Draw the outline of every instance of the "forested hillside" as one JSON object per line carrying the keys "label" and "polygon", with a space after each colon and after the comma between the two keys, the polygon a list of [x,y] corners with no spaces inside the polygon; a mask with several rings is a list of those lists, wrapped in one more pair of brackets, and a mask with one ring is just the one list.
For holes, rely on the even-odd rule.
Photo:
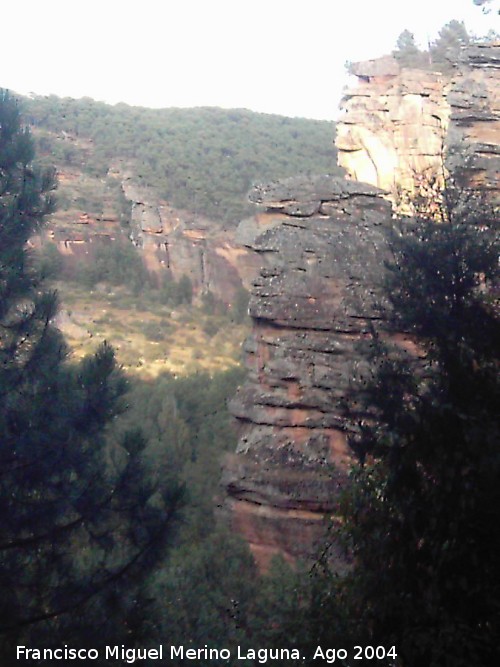
{"label": "forested hillside", "polygon": [[[232,242],[232,229],[254,209],[247,196],[253,183],[306,172],[324,173],[337,171],[333,123],[216,108],[154,110],[123,105],[112,106],[86,98],[78,100],[53,96],[20,99],[24,119],[31,127],[37,151],[37,160],[43,167],[56,167],[58,177],[57,208],[42,236],[42,262],[59,281],[57,285],[67,309],[58,319],[73,351],[79,355],[95,348],[95,340],[113,340],[120,364],[132,370],[155,375],[152,367],[182,372],[233,365],[243,334],[232,326],[223,333],[215,307],[192,320],[187,311],[179,321],[170,320],[170,311],[195,296],[197,306],[201,297],[214,298],[238,311],[237,301],[242,292],[241,278],[233,266],[223,261],[218,248]],[[168,212],[157,227],[132,218],[134,207],[145,200],[156,211],[168,205]],[[169,293],[181,282],[188,283],[189,299],[180,299]],[[133,289],[135,307],[131,309],[126,288]],[[87,292],[98,285],[106,288],[88,298]],[[169,247],[168,261],[157,249]],[[168,338],[176,330],[182,330],[182,337]],[[117,304],[119,317],[112,316]],[[99,301],[99,317],[94,311]],[[199,346],[199,338],[209,342]],[[226,236],[214,238],[220,232]]]}
{"label": "forested hillside", "polygon": [[[246,195],[252,183],[312,172],[336,172],[332,124],[214,108],[153,110],[81,100],[38,97],[18,102],[7,90],[0,95],[0,667],[41,664],[145,665],[254,667],[261,664],[312,667],[333,663],[350,667],[483,667],[496,664],[500,631],[500,520],[499,243],[495,169],[484,169],[484,196],[470,180],[467,140],[457,150],[458,169],[450,171],[440,196],[413,198],[413,216],[396,217],[372,186],[330,177],[295,179],[261,188],[255,199],[274,210],[247,220],[259,230],[253,247],[268,263],[253,282],[250,262],[243,281],[212,257],[241,257],[230,244],[236,223],[248,212]],[[498,156],[497,120],[497,86],[471,86],[472,76],[453,89],[452,122],[491,133],[478,145],[483,169],[485,148]],[[409,30],[394,54],[403,66],[416,65],[422,56]],[[294,544],[310,539],[314,522],[320,530],[306,562],[282,549],[288,534]],[[132,215],[152,190],[160,224]],[[253,333],[244,347],[246,371],[240,365],[240,344],[251,323]],[[500,59],[491,52],[485,70],[497,73]],[[264,533],[273,524],[267,542],[241,538]],[[153,256],[164,272],[150,270]],[[216,285],[216,270],[229,280]],[[55,193],[54,164],[61,184]],[[265,215],[280,223],[265,227]]]}
{"label": "forested hillside", "polygon": [[250,211],[246,196],[253,183],[307,173],[331,173],[337,170],[333,140],[335,129],[332,122],[292,118],[240,110],[226,110],[218,108],[170,109],[147,109],[120,104],[112,106],[86,98],[79,100],[50,96],[25,99],[24,104],[26,118],[34,128],[39,154],[70,167],[75,166],[94,176],[105,177],[109,169],[120,160],[127,162],[145,185],[152,186],[160,197],[169,201],[172,206],[201,214],[216,221],[236,223]]}
{"label": "forested hillside", "polygon": [[234,436],[225,404],[243,375],[239,368],[211,378],[207,373],[181,379],[166,374],[151,383],[130,380],[117,365],[112,347],[105,342],[80,362],[69,359],[64,339],[52,323],[58,311],[57,296],[47,281],[47,274],[26,243],[54,209],[53,178],[33,165],[34,151],[29,131],[22,126],[16,100],[3,90],[0,96],[0,455],[2,466],[0,485],[1,530],[0,551],[0,663],[8,667],[17,663],[16,654],[28,664],[39,664],[45,648],[49,656],[97,660],[99,666],[117,663],[104,646],[113,644],[127,651],[126,661],[131,663],[136,647],[167,641],[197,645],[249,646],[250,638],[270,625],[274,608],[281,608],[280,593],[258,582],[250,555],[241,541],[215,526],[213,497],[217,490],[221,453],[234,448]]}

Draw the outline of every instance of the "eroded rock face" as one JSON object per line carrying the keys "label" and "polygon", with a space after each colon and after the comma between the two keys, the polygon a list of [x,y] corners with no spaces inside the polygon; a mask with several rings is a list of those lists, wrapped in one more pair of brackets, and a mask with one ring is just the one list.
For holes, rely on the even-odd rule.
{"label": "eroded rock face", "polygon": [[[106,187],[100,179],[91,180],[79,170],[58,173],[58,178],[62,184],[73,184],[73,189],[69,191],[73,200],[84,199],[85,189],[98,188],[96,198],[100,196],[100,212],[89,212],[75,207],[59,210],[52,216],[43,237],[55,243],[63,258],[65,274],[73,276],[79,265],[94,263],[97,252],[104,246],[108,247],[117,241],[134,243],[152,279],[159,285],[166,276],[177,281],[187,275],[191,280],[196,296],[209,291],[226,304],[231,304],[242,285],[248,286],[258,269],[255,256],[234,240],[234,230],[222,228],[204,216],[176,209],[160,198],[155,190],[142,184],[132,168],[120,161],[111,168],[108,177],[114,184],[113,189]],[[32,242],[42,246],[44,239],[40,238]]]}
{"label": "eroded rock face", "polygon": [[386,57],[378,60],[354,64],[353,71],[357,78],[356,83],[347,90],[341,105],[343,113],[337,126],[336,144],[338,149],[339,164],[346,169],[349,178],[373,184],[387,191],[393,202],[399,201],[401,191],[410,194],[415,192],[417,175],[441,173],[443,150],[449,119],[449,107],[445,99],[446,81],[442,74],[410,69],[401,69],[395,59]]}
{"label": "eroded rock face", "polygon": [[362,375],[367,363],[366,349],[374,330],[392,340],[418,367],[421,351],[415,340],[387,330],[381,313],[388,312],[382,298],[383,263],[387,252],[385,230],[393,216],[390,201],[400,203],[417,192],[425,193],[426,181],[438,175],[437,188],[443,184],[443,158],[451,171],[460,164],[464,181],[473,191],[482,190],[498,200],[499,146],[499,45],[479,45],[465,49],[453,77],[447,80],[439,73],[402,69],[391,56],[352,67],[359,83],[344,98],[344,116],[338,127],[337,145],[340,161],[351,181],[326,176],[296,178],[254,188],[249,198],[266,212],[241,223],[235,239],[256,254],[262,267],[253,283],[250,312],[254,322],[253,333],[244,346],[249,378],[230,405],[241,431],[237,452],[227,459],[223,479],[226,495],[224,507],[234,527],[247,539],[260,567],[265,568],[273,555],[280,553],[290,560],[313,557],[325,534],[325,518],[334,518],[339,490],[345,485],[352,452],[348,446],[356,441],[356,427],[345,415],[346,396],[353,400],[351,377]]}
{"label": "eroded rock face", "polygon": [[231,411],[240,423],[241,433],[236,454],[227,459],[223,479],[227,495],[225,505],[234,527],[246,538],[262,568],[276,552],[290,559],[311,558],[324,538],[327,520],[334,515],[339,491],[345,482],[351,455],[347,442],[352,426],[344,416],[343,400],[351,384],[353,366],[365,363],[357,346],[360,339],[371,337],[372,327],[380,327],[380,289],[386,245],[384,230],[391,218],[390,204],[382,198],[380,189],[323,175],[314,179],[297,178],[255,189],[251,197],[268,209],[266,215],[243,222],[237,236],[261,258],[262,268],[251,290],[250,313],[254,321],[253,333],[245,345],[246,363],[250,372],[248,380],[231,403]]}
{"label": "eroded rock face", "polygon": [[246,249],[241,243],[234,240],[234,231],[221,229],[213,222],[201,216],[175,210],[159,199],[151,189],[139,187],[130,175],[122,176],[123,192],[131,207],[131,223],[130,236],[141,251],[149,271],[160,279],[165,270],[177,281],[183,276],[188,276],[192,282],[195,294],[210,292],[225,303],[232,303],[235,294],[242,285],[247,288],[260,267],[255,254]]}
{"label": "eroded rock face", "polygon": [[447,139],[447,165],[450,171],[462,170],[466,185],[472,190],[486,192],[491,201],[498,206],[500,202],[500,43],[493,44],[477,44],[464,49],[447,97],[451,109],[449,133]]}
{"label": "eroded rock face", "polygon": [[406,212],[405,202],[421,190],[422,183],[435,179],[438,190],[444,184],[445,166],[451,173],[460,168],[465,183],[473,190],[486,190],[498,201],[499,180],[500,92],[499,80],[500,44],[475,44],[464,49],[451,77],[436,72],[401,68],[391,56],[353,65],[352,71],[357,80],[346,92],[341,105],[343,113],[338,124],[336,141],[340,165],[345,168],[349,178],[373,184],[387,191],[391,200]]}

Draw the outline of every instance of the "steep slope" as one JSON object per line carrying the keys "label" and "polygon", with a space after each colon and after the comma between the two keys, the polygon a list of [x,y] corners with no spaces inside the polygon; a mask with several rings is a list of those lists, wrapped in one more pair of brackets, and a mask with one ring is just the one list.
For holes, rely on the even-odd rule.
{"label": "steep slope", "polygon": [[417,193],[420,179],[437,177],[442,185],[442,162],[450,112],[446,97],[446,91],[449,84],[448,78],[437,72],[401,68],[393,57],[384,58],[355,64],[353,70],[356,80],[346,93],[341,104],[343,113],[337,129],[336,142],[340,165],[346,169],[349,178],[373,184],[387,191],[393,202],[401,203]]}
{"label": "steep slope", "polygon": [[[214,108],[180,109],[147,109],[120,104],[113,106],[87,99],[77,100],[51,96],[26,99],[23,104],[28,119],[40,135],[39,152],[44,151],[66,165],[79,164],[86,172],[104,178],[114,161],[121,159],[129,163],[138,182],[153,188],[160,199],[165,199],[175,208],[203,215],[216,222],[235,225],[252,210],[246,197],[252,183],[291,176],[301,171],[328,172],[336,168],[336,153],[331,141],[335,126],[331,122],[292,118],[240,110],[226,110]],[[86,141],[90,148],[83,162],[79,146]]]}
{"label": "steep slope", "polygon": [[335,171],[335,150],[330,140],[333,127],[331,123],[281,117],[238,110],[206,109],[174,109],[156,110],[133,108],[123,105],[111,106],[89,100],[62,99],[52,96],[24,100],[27,118],[32,123],[39,153],[46,164],[55,164],[60,182],[58,211],[52,218],[48,235],[62,254],[67,275],[75,274],[75,263],[93,264],[98,248],[114,242],[131,240],[139,251],[154,282],[159,285],[166,276],[178,281],[183,275],[189,277],[196,294],[211,293],[229,305],[243,284],[247,286],[257,268],[247,252],[233,243],[235,223],[255,208],[247,200],[247,193],[253,181],[290,175],[302,170]]}

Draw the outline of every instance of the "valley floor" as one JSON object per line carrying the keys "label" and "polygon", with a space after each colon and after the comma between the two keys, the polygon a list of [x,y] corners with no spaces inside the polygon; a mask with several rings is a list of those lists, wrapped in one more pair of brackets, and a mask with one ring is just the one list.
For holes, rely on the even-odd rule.
{"label": "valley floor", "polygon": [[114,346],[119,362],[126,371],[147,378],[153,378],[166,371],[176,375],[186,375],[200,371],[214,373],[239,365],[241,345],[248,332],[248,324],[239,324],[232,322],[229,316],[207,313],[200,307],[183,305],[175,308],[159,303],[144,295],[135,296],[123,287],[108,288],[99,285],[89,292],[74,283],[56,283],[62,306],[56,322],[76,358],[80,358],[94,351],[104,339]]}

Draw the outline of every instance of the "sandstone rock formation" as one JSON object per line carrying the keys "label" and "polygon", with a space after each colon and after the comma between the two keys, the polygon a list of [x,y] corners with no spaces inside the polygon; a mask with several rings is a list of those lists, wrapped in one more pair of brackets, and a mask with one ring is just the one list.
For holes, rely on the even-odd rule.
{"label": "sandstone rock formation", "polygon": [[442,185],[446,171],[453,172],[459,168],[470,188],[476,191],[484,188],[497,202],[499,186],[500,87],[499,83],[500,43],[472,45],[464,49],[451,78],[437,72],[400,68],[394,58],[386,57],[353,65],[352,71],[357,80],[346,92],[341,105],[343,113],[338,124],[336,141],[340,165],[346,169],[349,178],[373,184],[387,191],[392,201],[399,204],[415,194],[428,178],[437,178],[437,186]]}
{"label": "sandstone rock formation", "polygon": [[418,186],[417,180],[422,174],[442,175],[442,159],[449,118],[449,107],[446,101],[446,79],[440,73],[410,69],[401,69],[394,57],[386,57],[381,59],[355,64],[352,69],[357,78],[356,84],[347,90],[341,105],[343,113],[339,120],[336,141],[340,165],[346,169],[349,178],[373,184],[389,192],[393,201],[399,200],[401,192],[412,195]]}
{"label": "sandstone rock formation", "polygon": [[240,423],[241,435],[236,454],[227,459],[223,479],[226,492],[225,510],[230,514],[232,525],[247,539],[259,564],[264,567],[277,552],[292,560],[311,557],[325,534],[326,522],[334,514],[339,488],[345,483],[350,451],[346,441],[352,427],[344,417],[343,400],[351,382],[353,365],[365,363],[356,343],[370,335],[371,327],[380,325],[380,284],[385,247],[384,227],[391,217],[390,206],[376,187],[325,176],[314,179],[298,178],[255,189],[250,197],[265,207],[268,213],[242,223],[238,235],[260,258],[263,267],[253,285],[249,311],[254,321],[253,333],[245,345],[246,363],[250,371],[249,379],[232,402],[231,411]]}
{"label": "sandstone rock formation", "polygon": [[460,166],[466,187],[487,192],[493,201],[498,200],[499,146],[499,45],[476,45],[464,50],[453,79],[446,81],[440,73],[403,69],[390,56],[352,67],[359,83],[344,98],[344,116],[338,126],[338,156],[351,181],[331,177],[297,178],[253,189],[250,200],[264,207],[266,212],[241,223],[235,239],[258,255],[262,269],[253,283],[250,312],[254,322],[253,333],[244,346],[249,377],[230,406],[242,430],[236,453],[227,458],[223,478],[226,496],[223,506],[234,528],[246,538],[261,568],[265,568],[274,554],[280,553],[290,560],[311,557],[324,538],[327,518],[334,521],[338,491],[344,484],[356,433],[354,425],[345,418],[345,397],[350,394],[352,376],[367,363],[359,341],[369,341],[374,328],[408,351],[418,365],[419,351],[413,341],[386,330],[382,314],[385,308],[379,289],[387,249],[384,231],[393,214],[389,200],[401,202],[400,194],[410,196],[419,190],[428,177],[445,175],[443,157],[451,172]]}
{"label": "sandstone rock formation", "polygon": [[[184,275],[191,279],[195,294],[201,294],[209,291],[226,303],[231,303],[235,294],[242,285],[248,286],[258,269],[255,256],[234,241],[234,231],[223,229],[203,216],[174,209],[152,189],[141,184],[140,180],[128,166],[120,163],[111,168],[108,178],[116,184],[112,192],[103,183],[77,171],[57,174],[61,183],[74,200],[84,201],[86,192],[94,190],[102,208],[102,213],[89,212],[74,205],[59,210],[52,216],[47,233],[63,256],[67,272],[72,273],[78,263],[91,263],[94,259],[97,249],[118,239],[131,240],[139,250],[146,268],[158,284],[166,275],[178,281]],[[116,190],[121,194],[118,200]]]}
{"label": "sandstone rock formation", "polygon": [[166,270],[173,279],[178,280],[183,276],[188,276],[191,280],[195,293],[211,292],[224,302],[230,303],[237,289],[248,282],[250,275],[255,275],[254,257],[232,239],[234,234],[220,228],[214,223],[203,216],[173,209],[165,201],[161,201],[151,189],[138,186],[133,176],[127,172],[121,178],[123,193],[131,208],[130,225],[130,237],[141,251],[148,270],[160,279]]}
{"label": "sandstone rock formation", "polygon": [[447,141],[447,165],[451,173],[461,169],[466,184],[474,191],[485,191],[492,202],[498,206],[500,201],[500,43],[472,45],[464,49],[457,67],[457,73],[452,82],[447,98],[451,110],[449,131]]}
{"label": "sandstone rock formation", "polygon": [[[480,44],[466,48],[451,80],[438,73],[401,68],[394,58],[388,57],[352,65],[356,83],[347,90],[343,103],[343,115],[337,126],[337,143],[340,165],[345,168],[350,179],[369,183],[386,190],[393,201],[414,193],[419,187],[419,180],[429,174],[443,175],[443,146],[450,171],[461,167],[466,181],[475,189],[484,188],[498,203],[500,150],[498,145],[500,109],[498,80],[500,44]],[[73,201],[68,209],[60,208],[53,218],[49,233],[70,266],[76,262],[92,261],[95,249],[121,236],[130,236],[141,252],[148,270],[160,280],[164,274],[178,280],[184,275],[189,276],[197,293],[210,291],[228,304],[241,284],[248,288],[258,271],[262,255],[249,251],[246,239],[264,226],[281,225],[284,217],[327,215],[330,206],[328,195],[322,200],[324,183],[315,183],[316,192],[311,191],[312,183],[301,182],[302,191],[261,194],[257,189],[252,195],[254,202],[272,204],[273,215],[257,215],[236,233],[222,229],[202,216],[174,209],[155,192],[141,185],[132,165],[120,159],[107,176],[119,182],[131,222],[129,230],[120,226],[120,219],[123,212],[103,179],[86,174],[75,164],[59,174],[62,189]],[[92,151],[92,144],[78,139],[79,148],[86,154]],[[74,144],[76,139],[64,132],[63,140]],[[95,210],[86,208],[82,202],[93,200]],[[464,154],[468,157],[464,171]]]}

